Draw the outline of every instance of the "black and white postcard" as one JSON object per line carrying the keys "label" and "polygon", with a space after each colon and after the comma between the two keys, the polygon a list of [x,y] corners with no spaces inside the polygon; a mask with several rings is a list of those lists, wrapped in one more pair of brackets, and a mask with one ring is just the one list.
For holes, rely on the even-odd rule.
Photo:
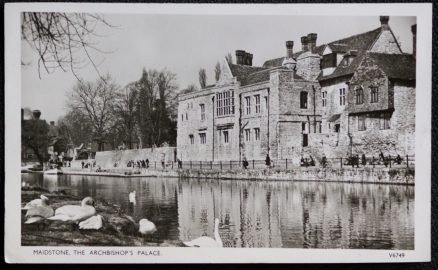
{"label": "black and white postcard", "polygon": [[409,262],[430,261],[431,109],[432,4],[283,4],[275,5],[22,3],[5,5],[5,165],[5,261],[12,263],[167,263],[211,262],[278,263]]}

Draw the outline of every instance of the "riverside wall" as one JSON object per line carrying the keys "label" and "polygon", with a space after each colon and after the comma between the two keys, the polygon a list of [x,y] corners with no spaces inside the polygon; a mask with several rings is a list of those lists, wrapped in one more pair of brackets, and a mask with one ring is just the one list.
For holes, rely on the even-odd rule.
{"label": "riverside wall", "polygon": [[415,185],[415,168],[321,168],[298,168],[289,170],[267,169],[235,169],[231,170],[187,169],[124,169],[120,168],[108,169],[103,172],[97,172],[90,170],[84,170],[76,169],[64,170],[65,174],[94,175],[124,177],[168,177],[191,178],[220,179],[228,180],[289,181],[310,181],[333,182],[364,183],[387,184],[396,184]]}

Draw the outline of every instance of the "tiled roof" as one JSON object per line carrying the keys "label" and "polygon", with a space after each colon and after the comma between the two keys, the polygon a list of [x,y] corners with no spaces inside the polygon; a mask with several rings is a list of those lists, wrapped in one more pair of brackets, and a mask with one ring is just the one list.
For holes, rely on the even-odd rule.
{"label": "tiled roof", "polygon": [[[245,77],[242,77],[240,81],[241,82],[241,86],[244,86],[258,83],[267,82],[269,82],[271,69],[266,69],[264,70],[258,71],[250,74]],[[294,79],[299,79],[303,80],[304,79],[295,72],[293,73]]]}
{"label": "tiled roof", "polygon": [[231,68],[232,75],[238,79],[239,81],[244,77],[248,76],[250,74],[259,71],[267,69],[263,67],[248,66],[246,65],[229,64],[230,70]]}
{"label": "tiled roof", "polygon": [[416,61],[412,54],[391,54],[373,53],[369,53],[369,57],[371,57],[376,63],[385,73],[389,78],[411,80],[415,80],[416,76]]}
{"label": "tiled roof", "polygon": [[[351,50],[365,51],[369,49],[382,31],[380,27],[370,31],[355,35],[328,43],[316,47],[316,54],[322,55],[324,50],[327,45],[334,51],[345,52]],[[277,58],[265,61],[263,67],[269,68],[281,66],[284,57],[279,57],[281,58]],[[335,72],[328,76],[331,78],[335,77],[335,75],[340,76],[346,75],[348,74],[343,72],[350,71],[343,68],[338,72]],[[304,52],[301,51],[293,54],[295,59]]]}

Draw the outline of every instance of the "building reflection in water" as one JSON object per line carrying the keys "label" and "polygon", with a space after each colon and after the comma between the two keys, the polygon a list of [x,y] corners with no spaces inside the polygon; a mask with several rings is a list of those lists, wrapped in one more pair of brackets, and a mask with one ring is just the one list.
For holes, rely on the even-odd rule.
{"label": "building reflection in water", "polygon": [[[157,225],[159,238],[163,240],[190,240],[203,235],[213,237],[214,221],[215,217],[220,219],[220,234],[225,247],[268,247],[313,248],[414,249],[414,187],[408,186],[339,183],[297,182],[278,182],[194,179],[154,178],[125,178],[86,176],[67,176],[49,177],[36,174],[22,174],[23,181],[42,186],[50,190],[63,190],[74,195],[83,196],[90,196],[120,205],[123,211],[138,219],[147,218]],[[136,205],[129,204],[128,193],[136,189]]]}

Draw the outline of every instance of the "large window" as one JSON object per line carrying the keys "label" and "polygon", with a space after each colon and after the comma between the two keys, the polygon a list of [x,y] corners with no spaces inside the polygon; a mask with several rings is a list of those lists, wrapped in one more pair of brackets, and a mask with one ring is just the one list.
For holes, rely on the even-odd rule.
{"label": "large window", "polygon": [[255,113],[257,114],[261,112],[260,107],[260,95],[256,95],[254,96],[255,100]]}
{"label": "large window", "polygon": [[370,102],[373,103],[377,103],[379,100],[379,90],[378,92],[379,88],[377,87],[370,87],[371,97],[371,98]]}
{"label": "large window", "polygon": [[307,109],[308,105],[308,100],[307,102],[308,97],[308,93],[304,91],[303,91],[301,92],[300,93],[300,108],[303,109]]}
{"label": "large window", "polygon": [[206,133],[199,133],[200,141],[201,144],[206,144]]}
{"label": "large window", "polygon": [[260,128],[254,128],[255,135],[255,139],[256,141],[260,140]]}
{"label": "large window", "polygon": [[251,134],[250,129],[245,129],[245,141],[250,141],[251,139]]}
{"label": "large window", "polygon": [[356,104],[363,104],[364,100],[364,94],[363,89],[362,87],[358,87],[356,90]]}
{"label": "large window", "polygon": [[251,97],[245,97],[245,107],[246,115],[250,115],[251,113]]}
{"label": "large window", "polygon": [[228,143],[229,141],[229,132],[227,131],[223,131],[224,143]]}
{"label": "large window", "polygon": [[322,107],[326,107],[327,103],[327,91],[323,91],[322,94]]}
{"label": "large window", "polygon": [[343,106],[345,105],[345,88],[341,88],[340,87],[339,92],[340,105]]}
{"label": "large window", "polygon": [[391,118],[391,114],[389,113],[382,113],[380,116],[380,129],[390,129],[391,127],[391,122],[390,124]]}
{"label": "large window", "polygon": [[216,94],[216,112],[217,116],[224,116],[234,114],[234,91],[231,90],[219,93]]}
{"label": "large window", "polygon": [[190,143],[191,144],[193,145],[194,143],[194,136],[193,135],[189,135]]}
{"label": "large window", "polygon": [[205,119],[205,104],[200,104],[201,117],[201,121],[204,121]]}
{"label": "large window", "polygon": [[365,131],[366,129],[366,117],[364,116],[358,116],[357,120],[358,126],[358,131]]}

